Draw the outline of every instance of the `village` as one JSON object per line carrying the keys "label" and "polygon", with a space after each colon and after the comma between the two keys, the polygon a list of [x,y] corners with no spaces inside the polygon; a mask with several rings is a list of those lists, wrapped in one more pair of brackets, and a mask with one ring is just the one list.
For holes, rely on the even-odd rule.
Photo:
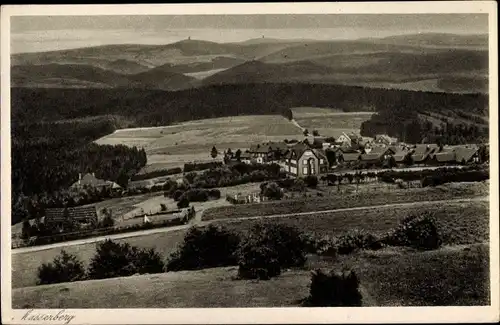
{"label": "village", "polygon": [[[79,179],[68,189],[72,193],[90,192],[105,194],[110,198],[125,198],[150,192],[171,191],[164,196],[170,203],[161,198],[146,200],[147,204],[136,206],[130,211],[122,213],[106,205],[107,200],[103,199],[97,204],[78,204],[74,202],[63,206],[44,209],[42,217],[32,221],[29,226],[23,225],[23,234],[14,234],[13,245],[19,247],[108,234],[142,230],[151,228],[168,227],[192,223],[197,214],[201,214],[207,205],[203,202],[216,200],[220,205],[250,203],[259,203],[269,200],[262,190],[240,191],[231,191],[231,184],[221,184],[216,187],[222,189],[225,195],[221,195],[221,190],[215,189],[208,194],[197,188],[203,186],[189,185],[196,173],[208,172],[213,168],[229,167],[241,164],[252,166],[258,170],[272,166],[279,166],[279,172],[268,177],[264,176],[250,181],[269,181],[287,178],[293,179],[316,178],[325,181],[329,175],[354,173],[358,175],[389,170],[401,170],[414,171],[446,167],[461,168],[465,166],[487,163],[487,146],[482,144],[451,145],[431,143],[427,144],[407,144],[387,135],[378,135],[373,138],[363,137],[355,133],[343,133],[338,137],[305,136],[303,140],[286,140],[279,142],[268,142],[253,144],[246,150],[228,148],[221,153],[214,146],[210,154],[213,159],[202,162],[192,162],[193,166],[202,166],[198,170],[189,172],[185,169],[178,174],[154,178],[150,182],[154,185],[144,186],[144,180],[139,182],[130,182],[128,188],[123,188],[115,182],[97,178],[94,173],[79,174]],[[198,194],[182,196],[183,192],[202,192],[201,199]]]}

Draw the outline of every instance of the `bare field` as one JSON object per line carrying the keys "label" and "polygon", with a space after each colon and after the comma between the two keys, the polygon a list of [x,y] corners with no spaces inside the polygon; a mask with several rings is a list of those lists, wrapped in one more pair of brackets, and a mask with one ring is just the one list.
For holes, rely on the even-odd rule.
{"label": "bare field", "polygon": [[[213,160],[210,155],[211,148],[215,145],[220,153],[230,147],[233,151],[240,149],[247,149],[254,143],[269,141],[280,141],[287,139],[303,137],[302,132],[299,128],[282,116],[274,115],[258,115],[254,116],[240,116],[198,120],[170,126],[161,127],[129,129],[119,130],[96,141],[100,144],[121,144],[129,146],[137,146],[145,148],[148,155],[148,171],[164,168],[182,167],[186,161],[208,161]],[[217,159],[221,159],[220,154]]]}
{"label": "bare field", "polygon": [[[444,247],[438,250],[426,252],[405,251],[404,249],[385,249],[375,252],[362,252],[334,259],[319,259],[314,256],[310,257],[304,269],[292,269],[268,281],[236,280],[237,267],[218,268],[195,271],[186,271],[69,283],[23,288],[13,290],[13,308],[166,308],[243,307],[273,307],[300,306],[300,300],[308,296],[310,281],[310,270],[315,268],[334,269],[352,268],[360,279],[362,299],[362,306],[388,306],[485,305],[489,304],[489,296],[488,245],[480,244],[463,247]],[[441,279],[436,283],[435,278]]]}
{"label": "bare field", "polygon": [[344,112],[336,109],[312,107],[298,107],[292,109],[295,121],[302,127],[307,129],[311,132],[316,129],[320,135],[337,137],[340,136],[343,132],[348,133],[352,132],[359,133],[360,127],[362,122],[369,120],[373,112]]}

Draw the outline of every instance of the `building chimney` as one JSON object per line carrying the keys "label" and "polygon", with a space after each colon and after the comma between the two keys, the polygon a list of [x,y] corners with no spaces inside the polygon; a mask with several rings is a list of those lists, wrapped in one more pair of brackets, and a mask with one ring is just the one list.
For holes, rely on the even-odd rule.
{"label": "building chimney", "polygon": [[95,173],[92,173],[92,176],[95,177]]}
{"label": "building chimney", "polygon": [[82,176],[80,172],[79,175],[78,184],[82,184],[81,183]]}

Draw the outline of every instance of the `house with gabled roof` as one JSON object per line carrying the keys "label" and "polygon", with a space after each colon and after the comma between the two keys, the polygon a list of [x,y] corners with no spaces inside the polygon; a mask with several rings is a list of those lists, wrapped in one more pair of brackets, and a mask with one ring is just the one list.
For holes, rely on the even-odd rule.
{"label": "house with gabled roof", "polygon": [[462,146],[455,149],[455,158],[456,162],[462,164],[475,163],[479,163],[481,162],[480,151],[479,147],[475,146],[466,146],[462,147]]}
{"label": "house with gabled roof", "polygon": [[344,132],[342,132],[342,133],[336,140],[336,144],[339,145],[347,147],[352,147],[358,145],[363,139],[361,136],[354,133],[350,133],[348,134]]}
{"label": "house with gabled roof", "polygon": [[422,165],[428,163],[431,157],[432,158],[430,155],[434,153],[439,150],[439,146],[436,144],[419,144],[414,147],[412,155],[412,159],[414,164],[418,165]]}
{"label": "house with gabled roof", "polygon": [[328,160],[322,149],[315,149],[303,143],[299,143],[291,148],[290,149],[285,157],[285,171],[291,175],[297,177],[304,177],[312,175],[317,175],[325,173],[328,171]]}
{"label": "house with gabled roof", "polygon": [[398,148],[400,149],[396,149],[395,153],[393,155],[395,161],[398,166],[403,166],[407,164],[407,162],[412,162],[411,158],[412,152],[411,150],[404,148]]}
{"label": "house with gabled roof", "polygon": [[288,151],[288,147],[286,143],[282,142],[269,142],[265,143],[252,145],[248,151],[254,160],[258,163],[265,163],[274,161],[279,160],[280,156],[284,155]]}
{"label": "house with gabled roof", "polygon": [[351,163],[359,161],[361,158],[361,153],[359,152],[340,152],[339,159],[338,159],[340,163]]}
{"label": "house with gabled roof", "polygon": [[396,144],[398,143],[398,139],[394,137],[391,137],[385,134],[380,134],[375,136],[375,140],[374,141],[375,143],[379,143],[387,145],[387,146]]}
{"label": "house with gabled roof", "polygon": [[74,183],[70,186],[70,189],[77,190],[88,188],[93,188],[99,190],[108,189],[112,190],[116,190],[121,189],[121,186],[114,182],[97,178],[94,173],[88,173],[84,175],[79,174],[79,180]]}

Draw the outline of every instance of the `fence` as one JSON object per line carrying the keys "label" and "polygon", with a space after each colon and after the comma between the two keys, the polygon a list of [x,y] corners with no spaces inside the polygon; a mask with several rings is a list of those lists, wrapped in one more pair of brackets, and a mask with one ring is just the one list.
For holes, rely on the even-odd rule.
{"label": "fence", "polygon": [[232,204],[244,204],[257,203],[264,202],[268,200],[267,197],[254,193],[255,194],[241,195],[243,194],[229,195],[226,196],[226,200]]}

